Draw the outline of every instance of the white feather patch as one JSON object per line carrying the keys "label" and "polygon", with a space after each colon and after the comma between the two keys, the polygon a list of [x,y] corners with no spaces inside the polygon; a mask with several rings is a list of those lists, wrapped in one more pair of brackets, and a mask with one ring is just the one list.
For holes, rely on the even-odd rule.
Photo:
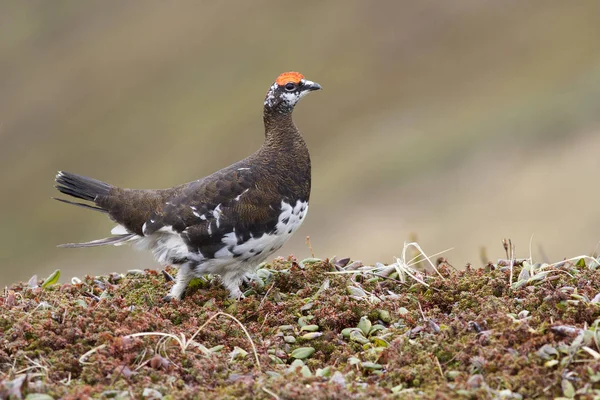
{"label": "white feather patch", "polygon": [[117,225],[111,230],[111,234],[115,235],[119,235],[131,233],[125,227],[121,225]]}
{"label": "white feather patch", "polygon": [[300,227],[309,205],[305,202],[297,201],[293,208],[291,204],[282,201],[281,210],[275,230],[271,233],[265,233],[259,237],[253,237],[242,243],[238,243],[235,231],[224,235],[222,242],[226,245],[214,254],[216,259],[225,259],[232,258],[233,254],[241,254],[241,259],[259,260],[263,260],[271,254],[283,246],[295,231]]}

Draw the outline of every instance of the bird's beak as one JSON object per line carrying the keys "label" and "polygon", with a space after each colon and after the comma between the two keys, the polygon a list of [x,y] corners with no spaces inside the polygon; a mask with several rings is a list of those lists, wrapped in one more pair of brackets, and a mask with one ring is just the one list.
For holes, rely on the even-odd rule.
{"label": "bird's beak", "polygon": [[323,88],[317,83],[309,80],[305,80],[302,86],[303,91],[304,90],[311,91],[321,90]]}

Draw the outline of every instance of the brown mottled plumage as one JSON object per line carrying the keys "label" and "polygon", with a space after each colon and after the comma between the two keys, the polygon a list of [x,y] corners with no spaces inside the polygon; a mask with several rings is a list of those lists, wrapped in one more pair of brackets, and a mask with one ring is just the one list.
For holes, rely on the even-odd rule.
{"label": "brown mottled plumage", "polygon": [[240,297],[239,282],[270,254],[277,250],[301,224],[306,212],[310,195],[311,173],[310,156],[305,142],[292,120],[292,112],[296,103],[308,92],[321,89],[319,85],[305,79],[301,74],[293,72],[280,75],[267,93],[264,110],[265,141],[259,150],[247,158],[199,180],[164,190],[139,190],[118,188],[94,179],[59,171],[56,180],[58,190],[68,195],[94,203],[94,205],[57,199],[64,202],[104,212],[119,225],[112,231],[116,236],[85,243],[62,245],[66,247],[84,247],[112,244],[116,245],[131,241],[141,248],[151,250],[158,261],[165,264],[173,264],[180,267],[176,285],[171,289],[170,297],[181,298],[191,277],[210,273],[219,274],[233,297]]}

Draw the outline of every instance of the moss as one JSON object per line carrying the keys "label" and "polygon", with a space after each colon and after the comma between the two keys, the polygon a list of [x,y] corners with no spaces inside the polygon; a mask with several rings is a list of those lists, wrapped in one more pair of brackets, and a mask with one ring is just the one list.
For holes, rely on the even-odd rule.
{"label": "moss", "polygon": [[[559,271],[529,285],[510,289],[508,272],[498,268],[458,271],[442,268],[443,279],[437,276],[428,279],[429,287],[411,281],[408,286],[378,278],[328,274],[336,269],[327,261],[302,264],[291,258],[275,260],[263,268],[262,281],[251,284],[248,298],[231,302],[219,283],[197,279],[182,302],[162,303],[162,298],[171,284],[155,271],[122,276],[86,277],[82,283],[57,285],[45,290],[33,289],[24,284],[13,284],[0,299],[0,397],[6,397],[10,387],[22,393],[46,392],[57,398],[84,398],[125,391],[139,399],[147,387],[174,398],[272,398],[274,394],[282,399],[345,398],[370,398],[391,396],[395,393],[403,398],[454,398],[457,393],[466,398],[499,397],[500,390],[507,390],[527,398],[564,396],[562,380],[567,379],[583,396],[600,394],[600,361],[595,359],[595,329],[600,323],[600,306],[590,301],[600,292],[600,274],[593,269],[566,263]],[[164,332],[187,342],[209,318],[224,310],[241,322],[254,342],[261,367],[259,371],[252,347],[243,329],[229,317],[219,316],[197,333],[194,343],[183,349],[176,340],[157,337],[127,337],[139,332]],[[355,340],[341,334],[345,328],[355,328],[363,316],[384,328]],[[316,351],[293,372],[291,352],[296,348],[309,346]],[[318,326],[318,338],[302,339],[300,318],[309,318],[310,324]],[[350,296],[348,285],[360,285],[375,297]],[[231,353],[236,347],[248,352],[233,359]],[[26,369],[28,384],[19,381]],[[326,377],[315,375],[328,366]],[[295,344],[288,343],[290,336],[296,340]],[[579,340],[575,337],[587,327]],[[330,287],[322,287],[327,278]],[[283,334],[281,325],[289,325]]]}

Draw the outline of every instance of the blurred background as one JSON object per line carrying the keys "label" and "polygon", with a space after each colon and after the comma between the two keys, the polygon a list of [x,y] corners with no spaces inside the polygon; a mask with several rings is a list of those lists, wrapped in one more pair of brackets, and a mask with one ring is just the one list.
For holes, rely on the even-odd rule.
{"label": "blurred background", "polygon": [[429,255],[453,247],[445,256],[456,266],[482,265],[481,247],[492,261],[504,256],[501,239],[512,237],[518,256],[528,257],[530,240],[534,261],[553,260],[593,252],[600,239],[599,175],[600,125],[600,1],[533,1],[307,1],[56,1],[2,1],[0,18],[0,284],[27,279],[36,272],[42,278],[58,267],[68,277],[157,266],[149,255],[125,247],[58,249],[56,244],[105,238],[114,224],[100,214],[52,201],[54,174],[60,169],[90,176],[127,188],[163,188],[199,178],[253,153],[263,141],[262,112],[264,94],[280,72],[296,69],[325,88],[299,104],[294,119],[308,142],[313,162],[313,189],[307,222],[277,255],[311,256],[304,238],[310,236],[316,257],[347,256],[369,263],[390,262],[401,253],[403,242],[414,236]]}

